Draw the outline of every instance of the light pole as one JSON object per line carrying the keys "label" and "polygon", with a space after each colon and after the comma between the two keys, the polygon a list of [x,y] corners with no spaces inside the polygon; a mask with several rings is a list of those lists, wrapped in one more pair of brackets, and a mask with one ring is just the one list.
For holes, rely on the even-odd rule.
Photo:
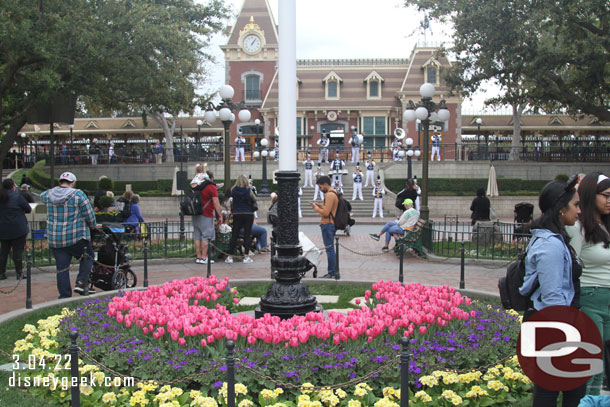
{"label": "light pole", "polygon": [[238,116],[241,122],[245,122],[249,121],[251,117],[249,110],[247,110],[243,101],[237,104],[232,101],[234,94],[234,89],[229,85],[222,85],[218,92],[222,100],[220,106],[215,106],[209,103],[203,118],[209,123],[213,123],[216,119],[216,115],[215,111],[219,111],[219,117],[224,126],[224,175],[225,191],[228,191],[231,187],[230,162],[230,126],[235,120],[234,110],[239,110]]}
{"label": "light pole", "polygon": [[481,117],[476,119],[477,129],[477,160],[480,160],[481,158],[481,152],[480,141],[481,137],[480,136],[480,132],[482,121]]}
{"label": "light pole", "polygon": [[196,141],[197,149],[196,147],[197,161],[198,161],[202,160],[201,155],[200,135],[200,131],[202,124],[203,126],[203,121],[199,119],[196,121],[197,127],[197,136]]}
{"label": "light pole", "polygon": [[[421,201],[421,218],[425,220],[429,220],[428,194],[429,184],[428,173],[429,151],[429,130],[430,122],[438,120],[444,122],[450,119],[450,113],[445,104],[445,100],[441,100],[438,104],[432,101],[435,91],[434,85],[425,82],[420,88],[420,94],[422,98],[417,107],[412,101],[409,101],[407,108],[403,114],[403,118],[407,121],[412,121],[416,119],[420,119],[423,125],[423,150],[422,173],[423,182],[421,186],[422,190]],[[434,112],[438,109],[438,113]]]}
{"label": "light pole", "polygon": [[70,136],[70,152],[69,157],[70,162],[73,162],[74,160],[73,155],[74,151],[73,146],[73,134],[74,124],[70,124],[69,126]]}
{"label": "light pole", "polygon": [[[259,158],[259,156],[262,156],[262,178],[261,187],[258,195],[262,197],[270,197],[270,191],[267,178],[267,157],[269,153],[267,149],[268,143],[268,139],[264,138],[260,140],[260,152],[255,150],[254,155],[255,159]],[[258,119],[256,120],[260,123]],[[257,132],[258,134],[258,127]]]}
{"label": "light pole", "polygon": [[21,141],[22,149],[22,167],[25,168],[26,168],[26,133],[21,133],[21,137],[22,143]]}
{"label": "light pole", "polygon": [[412,178],[412,158],[414,155],[418,158],[421,154],[422,153],[418,150],[414,150],[412,147],[414,142],[412,138],[406,138],[405,142],[407,149],[406,153],[400,152],[406,154],[407,158],[408,165],[407,178],[410,179]]}
{"label": "light pole", "polygon": [[421,146],[421,121],[420,119],[416,119],[417,132],[418,136],[418,146],[422,147]]}

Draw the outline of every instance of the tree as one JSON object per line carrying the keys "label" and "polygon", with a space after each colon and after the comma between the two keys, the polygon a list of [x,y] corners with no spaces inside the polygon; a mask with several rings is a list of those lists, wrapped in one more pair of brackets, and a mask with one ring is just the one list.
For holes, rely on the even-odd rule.
{"label": "tree", "polygon": [[75,93],[88,113],[121,111],[142,113],[153,116],[177,115],[181,112],[190,112],[197,101],[196,88],[205,77],[202,61],[211,59],[204,49],[210,36],[223,28],[229,12],[221,0],[209,0],[199,5],[192,0],[127,0],[123,1],[105,0],[6,0],[0,13],[0,132],[5,133],[0,146],[0,160],[5,156],[35,102],[49,100],[58,91]]}
{"label": "tree", "polygon": [[[469,0],[405,0],[405,5],[414,5],[429,12],[432,17],[452,24],[454,31],[454,45],[448,50],[454,54],[456,61],[448,74],[448,80],[452,87],[468,95],[479,89],[482,82],[489,80],[496,81],[504,92],[488,101],[493,104],[510,104],[516,113],[528,105],[547,111],[565,112],[576,115],[593,115],[604,121],[610,121],[610,4],[605,0],[525,0],[473,2]],[[513,144],[519,139],[513,135]]]}

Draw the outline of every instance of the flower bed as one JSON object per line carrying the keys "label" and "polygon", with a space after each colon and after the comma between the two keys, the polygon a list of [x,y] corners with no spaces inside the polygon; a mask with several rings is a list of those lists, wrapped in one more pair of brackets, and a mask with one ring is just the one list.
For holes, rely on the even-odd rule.
{"label": "flower bed", "polygon": [[[238,300],[238,291],[229,287],[228,280],[217,280],[213,275],[210,279],[196,278],[172,282],[143,291],[132,291],[113,299],[90,302],[73,313],[65,313],[40,322],[38,328],[26,325],[27,339],[16,343],[15,352],[25,359],[31,354],[48,355],[67,345],[69,331],[79,331],[79,344],[85,353],[105,366],[127,375],[162,382],[158,384],[141,383],[135,388],[83,389],[83,405],[111,404],[114,399],[118,405],[178,406],[223,404],[223,383],[226,379],[225,356],[225,337],[236,341],[236,379],[244,386],[238,398],[241,407],[248,407],[252,403],[266,406],[281,403],[302,407],[343,405],[351,407],[397,403],[400,374],[396,356],[400,353],[399,338],[404,335],[410,338],[412,405],[502,405],[527,393],[530,383],[522,374],[514,357],[498,367],[477,369],[513,356],[519,325],[518,316],[507,313],[494,306],[471,301],[449,287],[428,287],[417,284],[403,285],[392,282],[377,282],[365,294],[365,300],[361,307],[347,313],[310,314],[286,320],[268,316],[257,320],[244,314],[232,315],[230,310]],[[366,376],[366,385],[348,388],[309,393],[301,388],[312,383],[318,386],[337,384]],[[66,400],[70,392],[45,390],[58,400]],[[30,372],[30,374],[69,375],[68,370]],[[97,367],[82,365],[83,373],[94,371],[101,378],[102,373]],[[448,373],[448,369],[476,369],[470,373]],[[177,380],[173,386],[163,386],[163,381]],[[285,385],[277,390],[275,380]],[[386,367],[371,376],[380,367]]]}

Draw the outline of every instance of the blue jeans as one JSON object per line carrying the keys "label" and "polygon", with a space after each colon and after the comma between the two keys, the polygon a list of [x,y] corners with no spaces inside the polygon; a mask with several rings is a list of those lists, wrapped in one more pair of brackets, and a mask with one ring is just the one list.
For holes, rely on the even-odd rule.
{"label": "blue jeans", "polygon": [[[251,231],[251,235],[255,237],[257,239],[256,248],[259,250],[267,247],[267,232],[265,228],[261,226],[254,224],[253,223]],[[243,227],[241,230],[244,231]]]}
{"label": "blue jeans", "polygon": [[381,233],[386,233],[385,242],[386,242],[386,246],[388,246],[392,236],[392,234],[401,234],[401,236],[404,232],[403,228],[399,226],[397,222],[395,221],[391,221],[386,223],[386,225],[382,228]]}
{"label": "blue jeans", "polygon": [[[57,273],[57,286],[59,293],[59,299],[71,297],[72,291],[68,269],[72,258],[81,258],[80,262],[79,271],[75,282],[79,283],[88,284],[93,263],[93,258],[94,254],[91,242],[87,240],[82,239],[70,246],[59,248],[51,248],[56,261],[56,266],[57,270],[66,270]],[[82,256],[84,252],[88,256]]]}
{"label": "blue jeans", "polygon": [[334,224],[329,223],[327,224],[321,224],[320,226],[324,245],[326,248],[327,259],[328,265],[328,274],[334,276],[336,273],[336,254],[334,246],[335,228]]}

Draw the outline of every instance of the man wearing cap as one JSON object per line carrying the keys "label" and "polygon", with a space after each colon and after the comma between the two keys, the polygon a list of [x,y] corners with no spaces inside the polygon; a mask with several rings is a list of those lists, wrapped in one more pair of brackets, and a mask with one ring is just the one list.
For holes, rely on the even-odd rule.
{"label": "man wearing cap", "polygon": [[372,152],[368,151],[367,156],[367,161],[365,162],[366,170],[366,175],[364,188],[368,186],[370,181],[371,186],[374,186],[374,170],[376,165],[374,159],[371,158],[371,153]]}
{"label": "man wearing cap", "polygon": [[330,141],[326,134],[326,130],[322,128],[322,133],[320,138],[317,142],[317,143],[320,147],[319,153],[319,157],[318,161],[321,162],[329,162],[328,151],[328,147],[330,143]]}
{"label": "man wearing cap", "polygon": [[362,181],[363,177],[360,168],[359,161],[356,166],[356,168],[353,174],[353,190],[352,201],[354,201],[357,197],[361,200],[363,200],[362,189]]}
{"label": "man wearing cap", "polygon": [[[245,148],[246,140],[242,135],[238,135],[235,139],[235,162],[241,161],[244,162],[245,160]],[[241,159],[240,161],[240,157],[241,155]]]}
{"label": "man wearing cap", "polygon": [[[89,281],[89,277],[93,263],[94,255],[92,247],[90,229],[95,227],[96,221],[92,205],[86,195],[80,190],[74,188],[76,181],[75,175],[70,172],[63,172],[59,178],[59,186],[43,192],[41,196],[41,202],[47,205],[47,233],[50,247],[56,260],[57,275],[57,285],[60,299],[71,297],[72,293],[69,272],[70,264],[72,257],[80,259],[79,272],[77,276],[74,291],[82,295]],[[96,292],[90,288],[89,293]]]}
{"label": "man wearing cap", "polygon": [[385,244],[382,249],[384,251],[388,251],[389,243],[393,234],[403,235],[405,230],[412,230],[419,219],[419,213],[413,206],[414,202],[410,199],[405,199],[402,204],[407,208],[403,213],[397,222],[393,221],[388,222],[381,230],[378,234],[370,234],[371,238],[378,241],[384,232],[386,235],[385,240]]}
{"label": "man wearing cap", "polygon": [[30,191],[30,185],[25,183],[21,185],[18,193],[29,203],[33,203],[35,202],[34,197]]}
{"label": "man wearing cap", "polygon": [[318,161],[317,170],[315,176],[316,181],[314,194],[313,201],[317,201],[318,194],[320,194],[322,200],[324,200],[324,194],[321,190],[317,182],[320,177],[325,175],[324,174],[323,172],[322,172],[320,163]]}
{"label": "man wearing cap", "polygon": [[311,155],[309,151],[307,153],[307,157],[306,161],[303,162],[305,169],[305,178],[303,187],[307,187],[309,180],[309,186],[313,188],[313,163],[311,159]]}
{"label": "man wearing cap", "polygon": [[375,218],[378,211],[380,218],[384,218],[383,213],[383,204],[382,206],[383,199],[383,195],[385,195],[385,190],[381,184],[381,180],[378,175],[376,183],[377,184],[373,190],[372,194],[374,198],[374,208],[372,218]]}
{"label": "man wearing cap", "polygon": [[334,160],[332,161],[331,166],[331,172],[333,175],[333,184],[336,184],[338,182],[340,186],[343,186],[342,182],[343,168],[345,167],[345,163],[342,159],[341,161],[339,150],[336,150],[336,156]]}

